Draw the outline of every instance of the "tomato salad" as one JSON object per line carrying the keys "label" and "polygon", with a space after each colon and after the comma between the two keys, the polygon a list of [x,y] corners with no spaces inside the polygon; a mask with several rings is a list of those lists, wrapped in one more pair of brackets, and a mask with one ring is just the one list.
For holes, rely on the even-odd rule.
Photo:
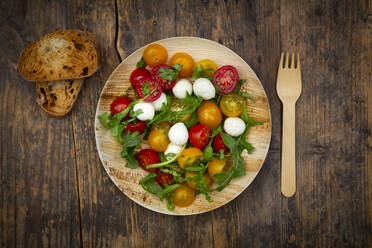
{"label": "tomato salad", "polygon": [[[251,119],[246,110],[246,99],[255,100],[248,93],[240,92],[240,87],[246,81],[240,78],[237,69],[231,65],[226,65],[218,68],[212,60],[205,59],[195,63],[192,57],[188,54],[183,52],[175,53],[170,59],[170,63],[166,64],[168,57],[167,49],[159,44],[151,44],[145,48],[143,56],[131,74],[130,81],[136,93],[136,99],[132,99],[127,96],[117,97],[111,104],[110,113],[104,113],[98,117],[102,124],[107,128],[111,129],[113,134],[122,146],[121,157],[127,160],[126,166],[133,169],[140,168],[150,173],[139,182],[146,191],[158,196],[162,200],[166,199],[168,210],[174,210],[175,206],[186,207],[191,205],[198,194],[203,194],[208,201],[213,201],[208,193],[215,190],[220,191],[230,183],[232,179],[246,174],[244,163],[241,153],[246,149],[249,154],[254,150],[253,146],[245,140],[251,126],[262,124]],[[147,140],[150,148],[138,150],[143,138]],[[228,157],[232,157],[232,165],[227,165]]]}

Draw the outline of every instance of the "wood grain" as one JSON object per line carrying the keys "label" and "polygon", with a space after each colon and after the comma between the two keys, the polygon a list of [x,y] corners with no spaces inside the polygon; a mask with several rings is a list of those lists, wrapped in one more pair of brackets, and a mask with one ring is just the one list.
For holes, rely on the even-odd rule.
{"label": "wood grain", "polygon": [[[371,1],[318,1],[255,1],[188,1],[184,0],[154,1],[114,0],[18,1],[0,1],[0,79],[0,247],[223,247],[372,247],[372,106],[371,69],[372,62],[371,23]],[[123,59],[141,46],[160,39],[175,36],[198,36],[216,41],[232,49],[246,61],[257,74],[269,98],[272,116],[272,139],[266,161],[253,183],[241,194],[228,204],[211,212],[195,216],[178,217],[159,214],[141,207],[122,194],[110,180],[100,162],[94,140],[94,115],[100,91],[113,70]],[[19,52],[26,43],[37,40],[45,33],[62,27],[86,29],[98,36],[104,65],[99,73],[87,81],[69,117],[59,120],[47,118],[35,104],[34,85],[23,82],[15,67]],[[296,134],[297,138],[297,193],[294,199],[283,199],[280,192],[281,105],[275,91],[276,73],[281,51],[299,51],[303,57],[303,93],[297,104]],[[79,204],[82,229],[79,228]],[[74,175],[75,163],[78,175]]]}

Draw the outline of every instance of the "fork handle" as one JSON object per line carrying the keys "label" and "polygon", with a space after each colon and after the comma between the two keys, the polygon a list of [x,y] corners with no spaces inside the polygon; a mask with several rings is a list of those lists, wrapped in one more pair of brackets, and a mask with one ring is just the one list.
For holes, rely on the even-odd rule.
{"label": "fork handle", "polygon": [[291,103],[285,102],[287,103],[283,103],[283,114],[282,137],[282,160],[281,167],[282,165],[281,174],[281,189],[283,196],[290,197],[294,195],[296,190],[296,178],[295,155],[295,102]]}

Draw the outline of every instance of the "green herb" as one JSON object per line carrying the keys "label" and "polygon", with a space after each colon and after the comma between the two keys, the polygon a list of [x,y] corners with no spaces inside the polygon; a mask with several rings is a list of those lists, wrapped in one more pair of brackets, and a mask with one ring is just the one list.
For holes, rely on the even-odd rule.
{"label": "green herb", "polygon": [[210,191],[206,184],[206,182],[203,176],[203,175],[207,168],[207,164],[201,163],[200,162],[199,166],[187,167],[184,169],[190,171],[197,172],[197,175],[195,176],[186,178],[186,181],[195,181],[196,183],[194,187],[197,191],[197,193],[200,193],[204,195],[206,199],[207,200],[211,202],[211,199],[208,193]]}
{"label": "green herb", "polygon": [[142,56],[141,58],[137,63],[136,67],[139,68],[145,68],[146,66],[146,64]]}
{"label": "green herb", "polygon": [[250,94],[246,92],[240,92],[240,95],[244,97],[245,98],[247,98],[253,101],[254,102],[256,102],[255,98]]}
{"label": "green herb", "polygon": [[247,102],[243,101],[243,111],[241,115],[240,116],[241,119],[245,122],[248,127],[252,127],[252,126],[264,124],[262,123],[264,122],[260,122],[252,120],[249,116],[246,108],[246,103]]}
{"label": "green herb", "polygon": [[207,146],[203,151],[203,155],[204,154],[202,158],[202,161],[209,161],[213,159],[213,151],[212,144],[213,140],[211,140]]}
{"label": "green herb", "polygon": [[142,90],[143,94],[145,95],[149,95],[151,90],[150,91],[150,86],[148,82],[146,82],[145,81],[144,86]]}
{"label": "green herb", "polygon": [[214,73],[215,71],[214,69],[210,68],[204,69],[204,71],[201,65],[199,65],[195,67],[194,66],[193,71],[192,78],[196,79],[199,78],[206,78],[210,80],[211,81],[212,81],[212,77],[206,72],[210,72]]}
{"label": "green herb", "polygon": [[188,129],[189,129],[194,125],[198,123],[199,121],[197,114],[197,113],[198,112],[194,111],[189,119],[185,121],[183,121],[185,125],[187,128]]}
{"label": "green herb", "polygon": [[161,68],[157,71],[160,73],[159,76],[160,77],[166,80],[171,82],[177,79],[178,75],[178,73],[182,68],[183,66],[178,64],[174,64],[172,68]]}
{"label": "green herb", "polygon": [[238,84],[236,88],[235,88],[233,92],[237,94],[240,92],[241,86],[247,81],[244,79],[240,79],[238,82]]}
{"label": "green herb", "polygon": [[219,134],[222,130],[222,126],[220,124],[217,128],[213,129],[211,138],[213,138]]}
{"label": "green herb", "polygon": [[155,116],[148,124],[148,126],[149,126],[154,123],[155,124],[162,122],[165,118],[166,120],[170,112],[169,110],[171,105],[171,101],[172,101],[170,96],[168,95],[166,95],[167,103],[163,103],[162,111]]}
{"label": "green herb", "polygon": [[176,171],[172,169],[160,168],[161,171],[172,175],[175,177],[178,177],[179,176],[177,172],[178,171]]}
{"label": "green herb", "polygon": [[179,184],[174,184],[170,186],[166,184],[164,184],[165,188],[166,189],[164,189],[158,194],[160,199],[161,200],[163,200],[169,193],[182,186]]}
{"label": "green herb", "polygon": [[[221,149],[219,152],[219,159],[224,159],[225,155],[224,153],[224,149]],[[252,147],[253,149],[253,146]]]}
{"label": "green herb", "polygon": [[138,168],[139,166],[138,161],[135,159],[134,154],[134,149],[141,143],[141,139],[139,136],[139,131],[138,133],[137,131],[132,133],[128,132],[126,133],[124,137],[124,144],[120,156],[121,154],[121,157],[126,159],[128,163],[127,163],[126,167],[131,168]]}
{"label": "green herb", "polygon": [[109,121],[110,121],[112,117],[110,113],[110,115],[106,112],[105,112],[98,117],[101,122],[106,128],[110,128],[108,120]]}
{"label": "green herb", "polygon": [[186,143],[181,149],[181,151],[179,153],[169,160],[162,162],[154,164],[153,164],[146,166],[147,169],[156,168],[164,167],[170,164],[176,160],[181,152],[183,151],[186,146]]}

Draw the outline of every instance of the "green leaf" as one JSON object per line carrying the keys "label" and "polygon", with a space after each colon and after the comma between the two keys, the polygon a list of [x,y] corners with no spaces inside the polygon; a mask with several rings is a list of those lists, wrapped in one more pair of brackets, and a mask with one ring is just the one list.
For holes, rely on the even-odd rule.
{"label": "green leaf", "polygon": [[211,138],[213,138],[219,134],[222,130],[222,126],[220,124],[217,128],[213,129]]}
{"label": "green leaf", "polygon": [[164,183],[165,189],[161,191],[158,195],[160,199],[161,200],[162,200],[170,193],[176,189],[182,186],[180,185],[182,184],[174,184],[170,186],[169,187],[166,183],[165,185]]}
{"label": "green leaf", "polygon": [[146,82],[145,81],[144,86],[142,90],[143,94],[147,96],[148,95],[149,95],[151,91],[150,88],[149,84],[150,83]]}
{"label": "green leaf", "polygon": [[254,102],[256,102],[255,98],[250,94],[246,92],[240,92],[240,95],[244,97],[245,98],[247,98],[253,101]]}
{"label": "green leaf", "polygon": [[126,133],[124,137],[124,144],[120,156],[121,154],[121,157],[126,159],[128,163],[127,163],[126,167],[131,168],[138,168],[139,166],[138,161],[135,159],[134,154],[134,149],[141,143],[141,139],[139,136],[139,131],[138,133],[137,131],[132,133],[128,132]]}
{"label": "green leaf", "polygon": [[167,103],[163,103],[163,107],[161,112],[155,115],[155,116],[148,124],[149,127],[151,124],[155,124],[168,120],[169,116],[171,112],[169,111],[171,104],[172,99],[171,98],[169,95],[166,95]]}
{"label": "green leaf", "polygon": [[219,152],[219,159],[224,159],[225,155],[224,153],[224,149],[221,149]]}
{"label": "green leaf", "polygon": [[112,117],[110,113],[110,115],[106,112],[105,112],[99,116],[99,119],[102,124],[107,128],[109,128],[109,124],[108,122],[111,118]]}
{"label": "green leaf", "polygon": [[188,129],[189,129],[200,121],[198,119],[197,113],[198,112],[194,111],[191,116],[188,120],[184,121],[184,123],[187,128]]}
{"label": "green leaf", "polygon": [[238,84],[236,88],[235,88],[233,92],[238,94],[240,91],[241,87],[246,81],[246,79],[240,79],[238,82]]}
{"label": "green leaf", "polygon": [[[178,75],[178,69],[180,65],[176,64],[172,67],[176,69],[168,68],[161,68],[157,71],[160,73],[159,76],[160,77],[166,80],[171,82],[177,79]],[[182,66],[181,67],[182,69]]]}
{"label": "green leaf", "polygon": [[180,154],[184,149],[186,147],[186,143],[181,149],[179,153],[169,160],[162,162],[154,164],[153,164],[146,166],[147,169],[156,168],[164,167],[172,163],[177,159]]}
{"label": "green leaf", "polygon": [[174,177],[178,177],[179,176],[177,172],[177,171],[171,169],[161,168],[160,169],[161,171],[167,173],[168,173],[174,176]]}
{"label": "green leaf", "polygon": [[212,144],[213,140],[211,140],[207,146],[203,151],[204,156],[202,158],[203,161],[209,161],[213,159],[213,151]]}
{"label": "green leaf", "polygon": [[177,71],[181,71],[181,70],[183,67],[183,65],[178,64],[174,64],[172,68]]}
{"label": "green leaf", "polygon": [[139,182],[142,187],[147,191],[151,193],[156,195],[160,194],[163,190],[164,189],[155,182],[155,179],[158,175],[154,172],[152,172],[145,177]]}
{"label": "green leaf", "polygon": [[199,65],[195,67],[194,66],[193,71],[192,78],[196,79],[199,78],[206,78],[210,80],[211,81],[212,81],[212,77],[208,74],[207,73],[207,72],[211,72],[214,73],[215,71],[214,69],[210,68],[205,69],[203,70],[201,65]]}
{"label": "green leaf", "polygon": [[228,148],[232,151],[237,147],[237,143],[235,139],[229,135],[225,133],[224,134],[222,131],[221,136],[223,140],[223,141]]}
{"label": "green leaf", "polygon": [[145,68],[146,66],[146,64],[142,56],[141,59],[137,62],[136,67],[137,68]]}

